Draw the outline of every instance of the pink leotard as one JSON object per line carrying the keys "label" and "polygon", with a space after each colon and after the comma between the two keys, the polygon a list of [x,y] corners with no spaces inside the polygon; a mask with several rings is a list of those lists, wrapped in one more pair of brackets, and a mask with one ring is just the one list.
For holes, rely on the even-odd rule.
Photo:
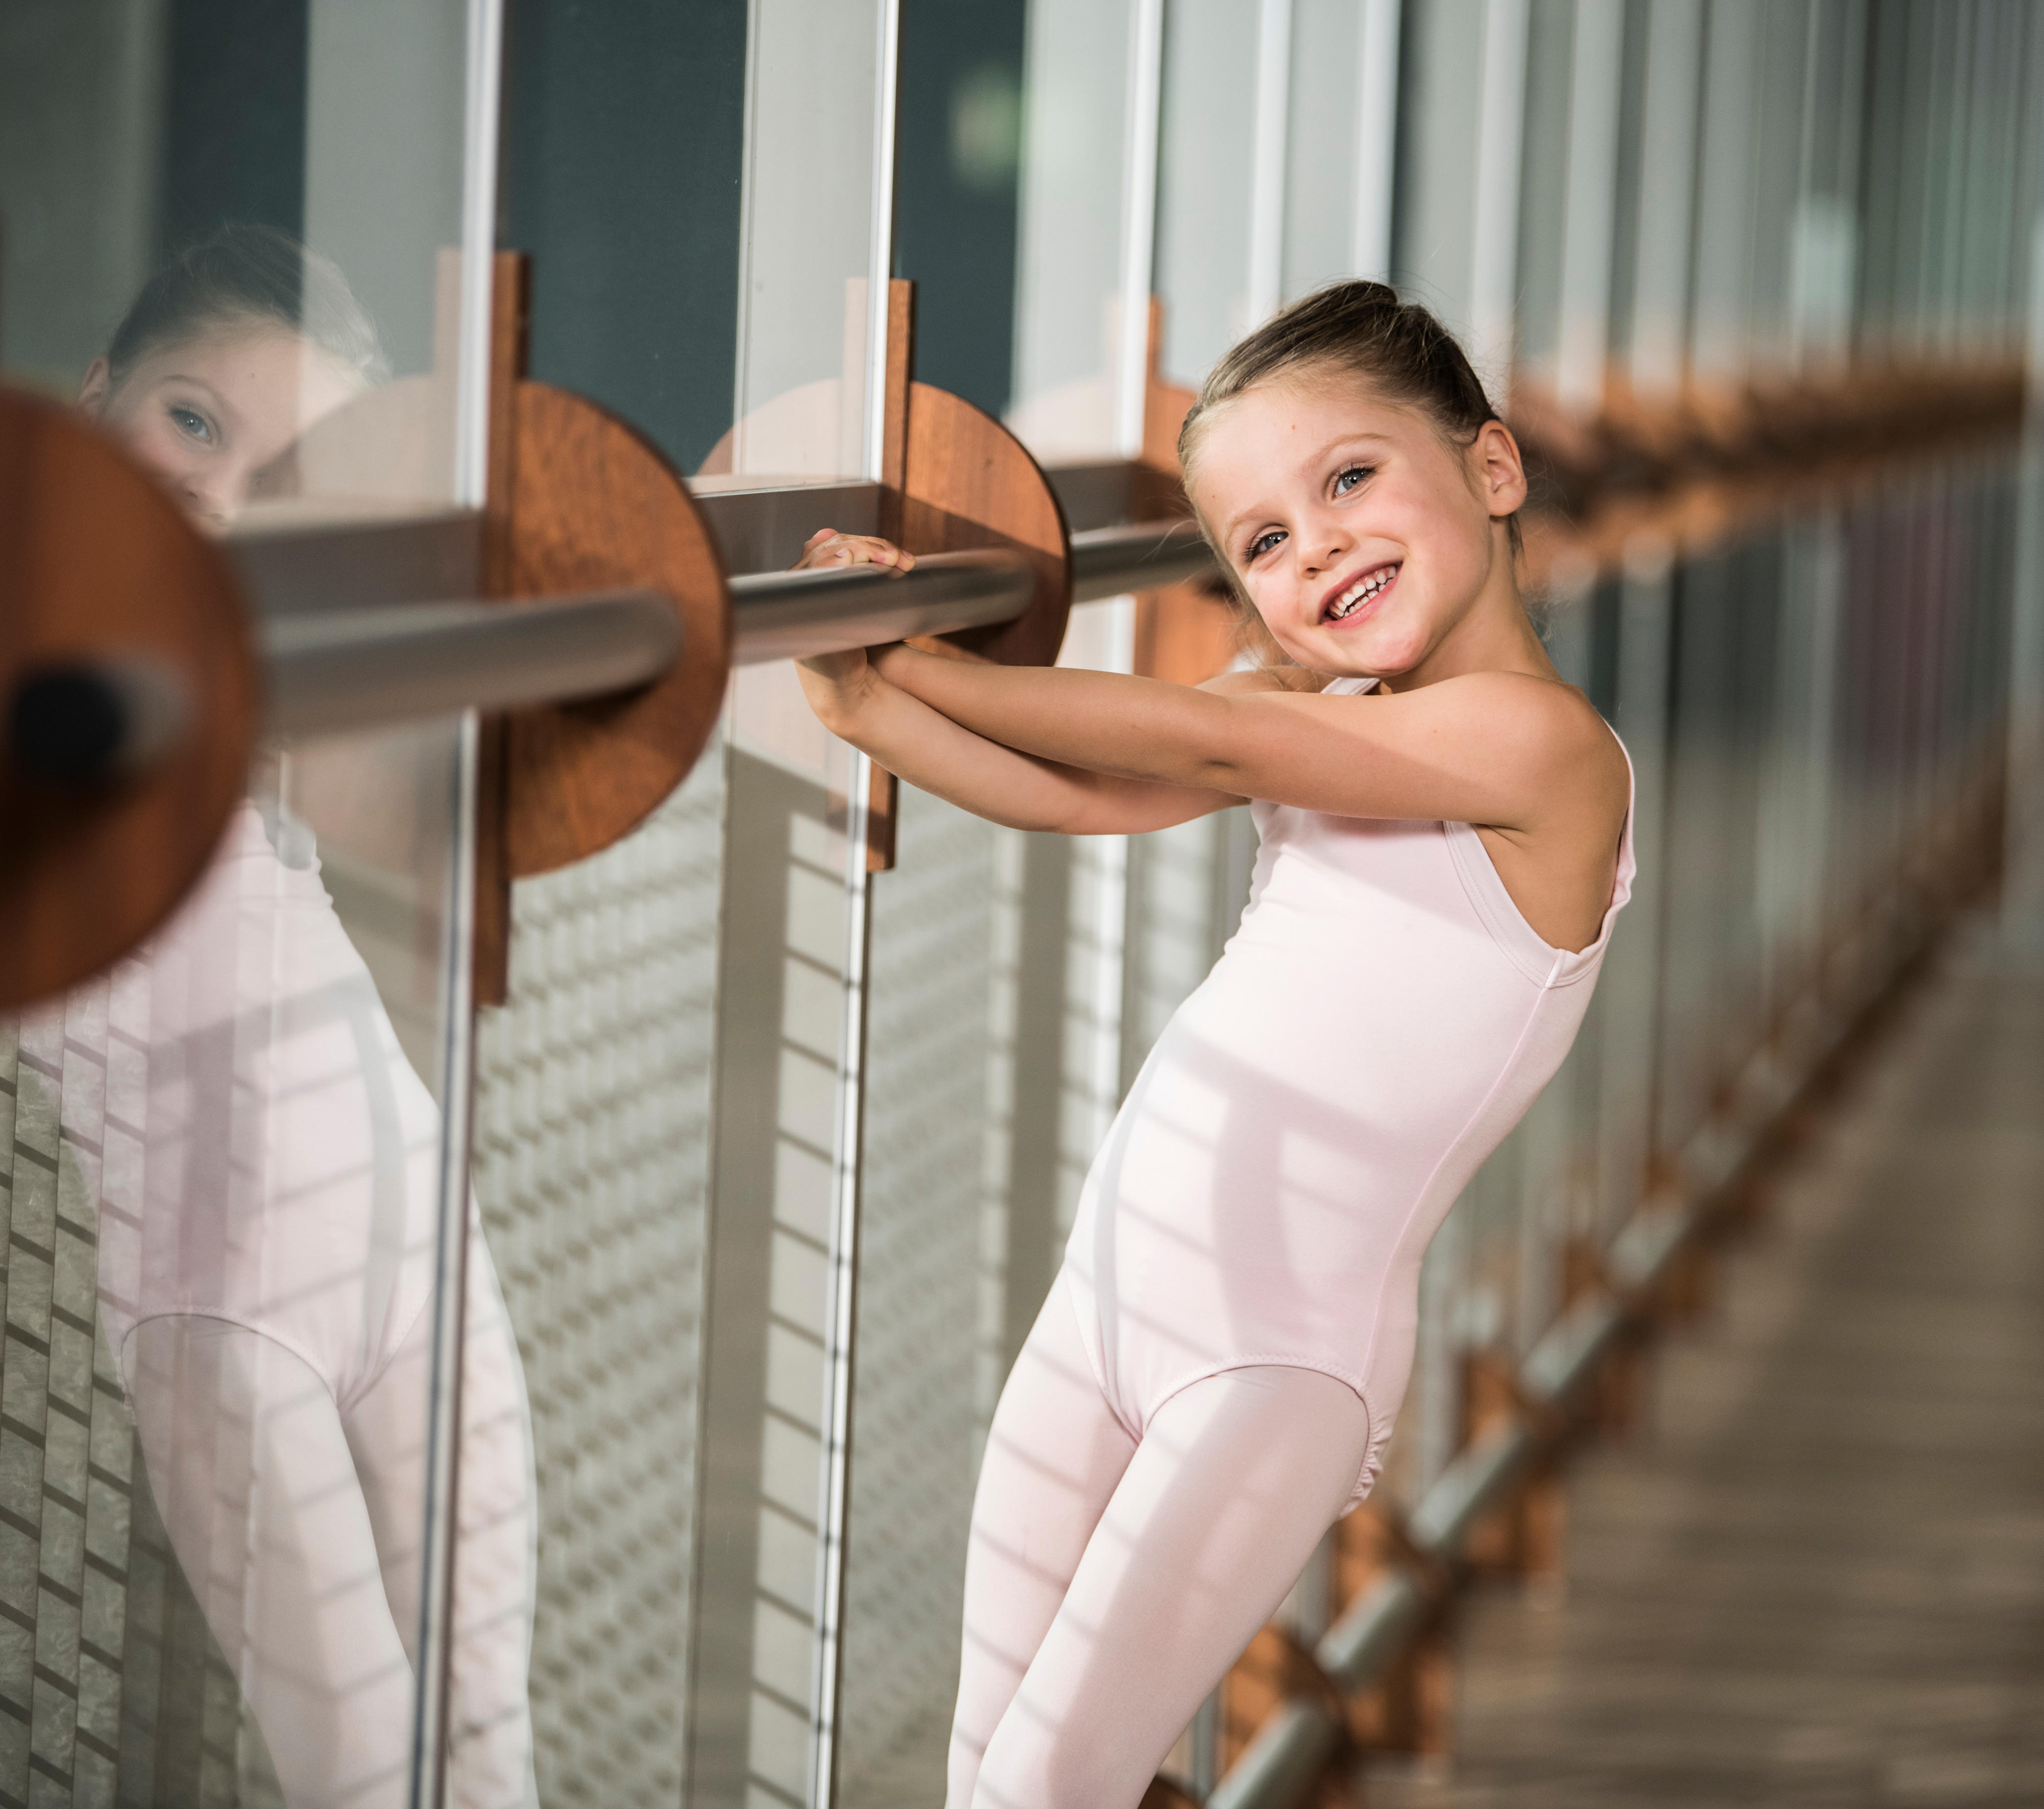
{"label": "pink leotard", "polygon": [[[1247,907],[1220,960],[1170,1022],[1139,1075],[1087,1178],[1062,1271],[1096,1379],[1124,1428],[1139,1439],[1160,1406],[1192,1384],[1227,1371],[1271,1364],[1323,1372],[1354,1388],[1370,1418],[1367,1453],[1351,1503],[1374,1483],[1412,1367],[1421,1258],[1450,1207],[1558,1068],[1575,1037],[1635,870],[1628,810],[1612,899],[1595,941],[1578,953],[1550,947],[1520,914],[1476,830],[1467,824],[1350,818],[1258,802],[1251,806],[1262,841]],[[1354,695],[1373,681],[1342,680],[1329,693]]]}

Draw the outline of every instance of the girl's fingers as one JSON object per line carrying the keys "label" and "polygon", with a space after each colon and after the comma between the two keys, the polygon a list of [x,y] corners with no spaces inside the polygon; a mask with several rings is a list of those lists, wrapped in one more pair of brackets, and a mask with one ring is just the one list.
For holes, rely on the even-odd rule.
{"label": "girl's fingers", "polygon": [[818,529],[806,542],[797,568],[845,566],[867,563],[892,566],[905,571],[913,568],[914,556],[877,537],[843,534],[829,529]]}

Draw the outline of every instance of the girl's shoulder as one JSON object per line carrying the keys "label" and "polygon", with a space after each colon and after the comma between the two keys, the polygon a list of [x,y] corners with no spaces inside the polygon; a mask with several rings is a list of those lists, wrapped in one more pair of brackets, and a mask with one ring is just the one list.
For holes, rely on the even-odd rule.
{"label": "girl's shoulder", "polygon": [[[1493,670],[1447,678],[1425,688],[1443,710],[1466,721],[1508,725],[1530,745],[1547,745],[1562,756],[1623,769],[1627,760],[1615,732],[1583,690],[1558,678],[1508,670]],[[1407,692],[1403,697],[1418,697],[1424,692]]]}

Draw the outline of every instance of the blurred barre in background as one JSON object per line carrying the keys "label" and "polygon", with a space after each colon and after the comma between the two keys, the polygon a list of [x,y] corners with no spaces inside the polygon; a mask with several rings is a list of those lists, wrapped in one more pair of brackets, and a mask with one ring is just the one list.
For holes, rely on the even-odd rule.
{"label": "blurred barre in background", "polygon": [[[1340,276],[1389,280],[1461,335],[1535,469],[1525,569],[1555,664],[1618,729],[1636,769],[1639,883],[1570,1062],[1457,1205],[1427,1261],[1417,1367],[1377,1496],[1343,1522],[1175,1750],[1150,1804],[2005,1803],[2044,1799],[2044,8],[2015,0],[0,0],[0,1804],[939,1805],[969,1508],[988,1415],[1051,1280],[1090,1158],[1155,1035],[1232,933],[1255,847],[1243,809],[1129,838],[1011,832],[894,783],[813,722],[792,656],[930,633],[984,656],[1204,680],[1245,655],[1243,624],[1185,520],[1176,429],[1215,359],[1281,305]],[[817,528],[887,534],[931,556],[899,583],[781,575]]]}

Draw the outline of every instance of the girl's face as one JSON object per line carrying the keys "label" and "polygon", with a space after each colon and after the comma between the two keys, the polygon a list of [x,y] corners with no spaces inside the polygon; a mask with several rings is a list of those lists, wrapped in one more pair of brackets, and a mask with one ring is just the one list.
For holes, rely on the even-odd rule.
{"label": "girl's face", "polygon": [[1358,379],[1341,374],[1261,384],[1228,402],[1208,429],[1192,475],[1192,496],[1275,641],[1301,666],[1322,673],[1395,678],[1417,669],[1486,599],[1519,608],[1504,519],[1523,502],[1527,488],[1515,442],[1500,423],[1489,423],[1466,451],[1450,443],[1423,410],[1384,400]]}
{"label": "girl's face", "polygon": [[200,525],[216,532],[225,529],[240,511],[256,475],[293,445],[313,423],[356,395],[360,385],[351,372],[301,336],[277,327],[225,325],[215,330],[147,353],[115,388],[106,360],[95,360],[81,390],[80,406],[167,485]]}

